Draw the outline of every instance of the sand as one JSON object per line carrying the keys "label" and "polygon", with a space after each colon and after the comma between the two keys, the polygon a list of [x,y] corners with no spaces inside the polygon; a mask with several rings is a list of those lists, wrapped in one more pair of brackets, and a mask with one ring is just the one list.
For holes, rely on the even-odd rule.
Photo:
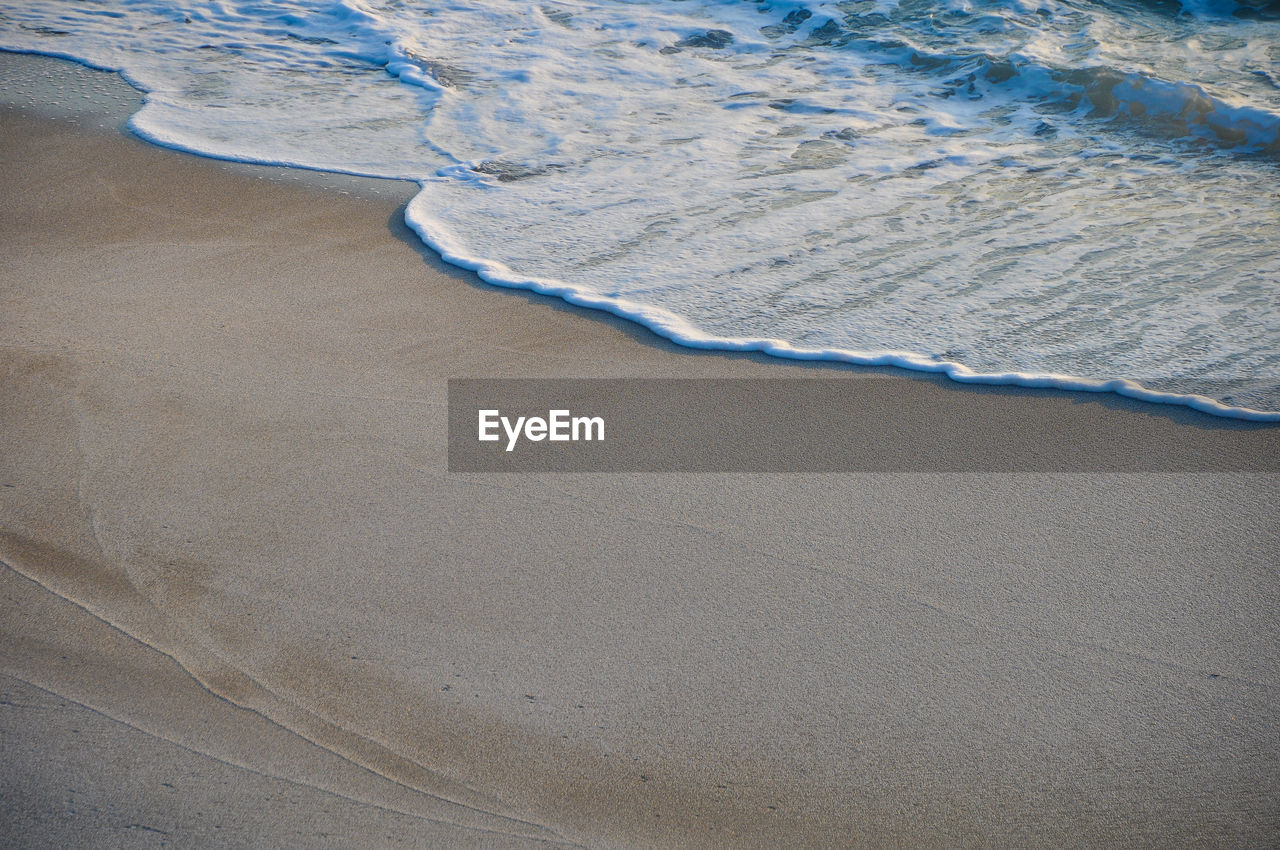
{"label": "sand", "polygon": [[682,350],[633,325],[536,296],[494,289],[432,257],[400,222],[412,186],[223,164],[149,146],[119,130],[133,96],[114,78],[46,60],[7,57],[2,67],[10,107],[0,112],[0,359],[0,843],[9,846],[808,846],[1274,846],[1280,838],[1280,540],[1275,472],[449,475],[445,463],[446,380],[461,377],[833,376],[898,383],[905,398],[984,421],[1017,422],[1022,448],[1115,439],[1193,448],[1228,429],[1272,469],[1278,432],[1114,397],[976,389],[890,370],[853,370]]}

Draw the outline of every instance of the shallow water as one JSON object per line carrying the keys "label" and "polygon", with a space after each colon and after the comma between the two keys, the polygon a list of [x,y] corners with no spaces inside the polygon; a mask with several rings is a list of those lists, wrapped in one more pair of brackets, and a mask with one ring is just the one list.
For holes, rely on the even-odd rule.
{"label": "shallow water", "polygon": [[762,349],[776,354],[922,367],[969,380],[1114,390],[1232,415],[1280,408],[1280,14],[1268,4],[1124,2],[691,2],[429,3],[201,4],[184,14],[146,0],[127,6],[48,2],[1,10],[0,46],[69,56],[123,72],[150,95],[132,127],[153,141],[210,155],[420,180],[424,190],[409,208],[410,223],[445,256],[497,283],[538,289],[628,316],[688,345]]}

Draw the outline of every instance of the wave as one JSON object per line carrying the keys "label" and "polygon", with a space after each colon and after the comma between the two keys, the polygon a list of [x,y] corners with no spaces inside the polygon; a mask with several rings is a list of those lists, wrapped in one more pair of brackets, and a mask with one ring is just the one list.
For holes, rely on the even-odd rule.
{"label": "wave", "polygon": [[830,19],[815,28],[824,34],[820,46],[858,51],[917,75],[925,75],[940,82],[930,94],[943,99],[955,97],[974,99],[993,96],[1020,98],[1050,113],[1070,113],[1087,104],[1083,117],[1090,120],[1110,120],[1118,129],[1135,130],[1156,137],[1280,159],[1280,113],[1260,106],[1234,103],[1196,83],[1171,80],[1105,65],[1076,68],[1055,67],[1020,54],[996,55],[985,52],[952,53],[931,51],[901,39],[887,40],[860,37],[856,32],[843,30]]}
{"label": "wave", "polygon": [[1148,133],[1167,138],[1207,144],[1223,148],[1256,152],[1280,159],[1280,115],[1259,107],[1230,104],[1192,83],[1166,81],[1134,73],[1124,73],[1108,68],[1089,68],[1067,72],[1056,72],[1053,76],[1062,82],[1080,89],[1094,107],[1089,117],[1111,118]]}
{"label": "wave", "polygon": [[[305,15],[303,6],[263,10],[220,3],[182,17],[157,5],[152,27],[123,27],[108,39],[72,5],[44,2],[59,13],[32,16],[0,42],[120,71],[149,96],[129,126],[156,144],[223,159],[419,181],[423,190],[406,211],[408,224],[441,256],[496,285],[533,290],[633,320],[680,345],[933,372],[964,382],[1113,393],[1239,419],[1280,421],[1269,375],[1275,364],[1266,290],[1272,227],[1255,222],[1243,253],[1220,226],[1222,209],[1268,214],[1252,186],[1280,155],[1280,119],[1273,80],[1254,101],[1193,74],[1199,54],[1143,71],[1114,58],[1103,33],[1074,19],[1089,3],[944,3],[925,16],[893,2],[780,4],[648,3],[525,5],[493,0],[423,18],[409,5],[344,1]],[[1162,194],[1168,178],[1188,197],[1212,200],[1201,217]],[[1069,63],[1047,61],[1046,30],[1071,54]],[[1163,254],[1131,247],[1158,236]],[[1054,205],[1069,187],[1071,204]]]}
{"label": "wave", "polygon": [[451,264],[475,272],[481,279],[493,285],[553,296],[579,307],[603,311],[641,325],[668,340],[690,349],[741,352],[758,352],[789,360],[838,362],[870,367],[891,367],[943,375],[959,383],[978,384],[1097,393],[1110,393],[1150,403],[1178,405],[1219,417],[1258,422],[1280,422],[1280,411],[1267,411],[1235,406],[1201,395],[1156,391],[1128,378],[1096,379],[1058,374],[1013,371],[994,373],[976,372],[963,364],[912,351],[863,351],[834,348],[817,349],[801,347],[782,339],[760,338],[726,338],[707,335],[684,318],[666,310],[623,298],[604,296],[559,280],[524,277],[499,262],[470,254],[431,213],[423,199],[426,195],[418,194],[408,206],[405,220],[421,240]]}

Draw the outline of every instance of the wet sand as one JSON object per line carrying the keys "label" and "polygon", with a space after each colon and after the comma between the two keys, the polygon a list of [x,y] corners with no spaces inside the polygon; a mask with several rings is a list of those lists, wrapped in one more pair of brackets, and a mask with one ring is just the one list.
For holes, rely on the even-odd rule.
{"label": "wet sand", "polygon": [[[841,369],[683,350],[632,325],[544,298],[494,289],[430,256],[400,223],[412,186],[223,164],[148,146],[118,130],[132,95],[115,78],[40,59],[7,57],[0,212],[0,447],[0,843],[9,846],[284,845],[311,846],[1051,846],[1144,845],[1273,846],[1280,837],[1280,534],[1275,473],[676,475],[448,475],[445,462],[445,381],[459,377],[831,376],[899,383],[902,394],[975,419],[1020,420],[1028,444],[1161,436],[1191,446],[1228,425],[1194,413],[1107,397],[966,388],[888,370]],[[1276,429],[1251,429],[1259,453],[1274,453]]]}

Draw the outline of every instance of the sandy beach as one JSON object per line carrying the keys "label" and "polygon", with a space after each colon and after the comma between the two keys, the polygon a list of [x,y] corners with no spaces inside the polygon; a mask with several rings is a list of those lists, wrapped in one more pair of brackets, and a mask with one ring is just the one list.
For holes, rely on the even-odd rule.
{"label": "sandy beach", "polygon": [[[1110,396],[968,387],[888,369],[853,369],[682,349],[630,323],[540,296],[493,288],[431,255],[401,221],[415,185],[221,163],[148,145],[121,129],[139,96],[116,77],[48,59],[3,55],[0,109],[0,358],[0,845],[16,847],[255,846],[920,847],[1275,846],[1280,839],[1280,477],[1280,430]],[[446,466],[446,381],[466,377],[813,377],[896,382],[905,400],[1014,435],[1010,451],[1084,452],[1101,440],[1159,449],[1148,473],[450,474]],[[1220,471],[1203,460],[1224,433],[1233,441]]]}

